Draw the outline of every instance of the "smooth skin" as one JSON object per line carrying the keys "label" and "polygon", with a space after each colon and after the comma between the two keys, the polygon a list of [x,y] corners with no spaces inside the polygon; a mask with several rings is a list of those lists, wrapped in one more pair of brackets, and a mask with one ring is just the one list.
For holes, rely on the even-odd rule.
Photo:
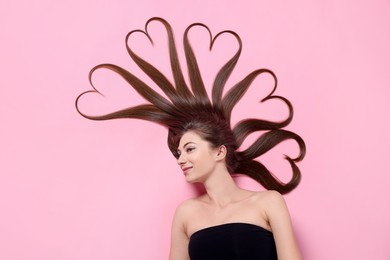
{"label": "smooth skin", "polygon": [[222,145],[218,149],[213,149],[210,144],[193,131],[188,131],[181,138],[178,149],[179,156],[178,163],[181,168],[186,179],[190,183],[203,183],[206,193],[196,198],[185,201],[177,207],[172,225],[170,255],[168,260],[184,260],[189,259],[188,248],[189,239],[194,232],[209,227],[229,223],[247,223],[260,226],[272,232],[275,240],[278,260],[300,260],[301,256],[295,240],[289,213],[283,197],[276,191],[255,192],[242,189],[237,186],[227,169],[225,160],[226,154],[226,147]]}

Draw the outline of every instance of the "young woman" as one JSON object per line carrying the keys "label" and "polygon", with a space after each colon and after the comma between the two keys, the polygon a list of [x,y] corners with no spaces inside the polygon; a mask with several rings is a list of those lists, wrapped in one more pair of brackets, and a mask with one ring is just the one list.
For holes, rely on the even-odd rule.
{"label": "young woman", "polygon": [[[101,116],[90,116],[82,113],[77,106],[81,96],[90,92],[98,92],[96,89],[82,93],[76,100],[76,108],[81,115],[91,120],[105,120],[119,118],[137,118],[156,122],[168,128],[168,146],[175,157],[187,181],[191,183],[203,183],[206,193],[198,197],[184,202],[177,208],[173,222],[170,260],[243,259],[247,260],[256,259],[300,259],[299,251],[295,241],[288,210],[281,194],[289,192],[297,186],[301,175],[296,163],[304,158],[305,150],[304,141],[296,134],[283,129],[292,119],[293,112],[291,103],[285,98],[274,95],[278,81],[272,71],[265,69],[255,70],[236,84],[223,96],[225,84],[238,60],[241,50],[241,41],[238,35],[231,31],[225,31],[218,34],[213,38],[207,26],[198,23],[190,25],[184,33],[184,47],[190,82],[190,88],[185,81],[179,63],[171,26],[162,18],[152,18],[146,23],[145,31],[136,30],[129,33],[126,38],[126,42],[133,33],[143,33],[151,40],[147,32],[148,23],[158,21],[165,26],[168,36],[170,58],[174,84],[169,81],[161,72],[137,55],[127,46],[130,56],[136,63],[161,89],[169,99],[161,96],[141,80],[123,68],[110,64],[99,65],[91,70],[90,77],[95,70],[102,68],[109,69],[119,74],[141,95],[150,103],[133,107]],[[211,49],[215,40],[222,34],[227,33],[233,35],[240,44],[236,53],[217,73],[213,86],[211,101],[208,96],[193,52],[187,36],[190,29],[195,26],[204,27],[210,34]],[[268,73],[275,79],[274,90],[263,100],[278,99],[287,105],[290,112],[288,117],[280,123],[258,119],[248,119],[240,121],[232,129],[230,121],[232,109],[245,93],[255,78],[262,73]],[[281,142],[290,139],[296,140],[301,151],[297,158],[286,157],[292,168],[292,179],[287,183],[280,182],[265,166],[255,159],[268,151]],[[256,192],[241,189],[236,185],[231,175],[235,173],[246,174],[260,183],[270,191]],[[263,131],[262,135],[246,149],[239,149],[246,137],[256,131]]]}

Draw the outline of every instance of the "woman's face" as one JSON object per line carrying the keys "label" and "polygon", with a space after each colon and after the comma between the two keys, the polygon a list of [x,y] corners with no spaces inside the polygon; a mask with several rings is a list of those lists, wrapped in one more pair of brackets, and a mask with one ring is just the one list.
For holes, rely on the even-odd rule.
{"label": "woman's face", "polygon": [[187,181],[191,183],[200,182],[204,182],[207,178],[212,173],[215,168],[217,161],[217,157],[218,149],[213,149],[210,144],[210,143],[201,138],[199,135],[192,131],[187,131],[182,137],[179,144],[178,149],[179,159],[178,157],[178,162],[185,176]]}

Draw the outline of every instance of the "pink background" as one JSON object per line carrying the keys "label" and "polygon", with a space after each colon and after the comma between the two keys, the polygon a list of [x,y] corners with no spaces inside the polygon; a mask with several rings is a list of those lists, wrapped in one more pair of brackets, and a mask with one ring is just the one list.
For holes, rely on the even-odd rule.
{"label": "pink background", "polygon": [[[95,122],[84,119],[74,110],[74,100],[78,94],[91,88],[87,76],[92,66],[107,62],[120,65],[143,77],[127,54],[124,42],[125,34],[134,29],[142,29],[147,19],[159,15],[170,22],[175,30],[177,43],[181,51],[181,36],[185,27],[194,22],[205,22],[214,34],[227,28],[239,33],[244,43],[241,59],[227,85],[230,86],[254,69],[265,67],[272,69],[280,79],[277,94],[288,98],[294,103],[295,117],[288,129],[300,134],[307,143],[308,155],[300,165],[303,172],[302,182],[298,189],[285,197],[290,209],[297,237],[304,259],[326,260],[333,259],[390,259],[390,229],[388,148],[389,144],[390,50],[390,4],[389,0],[361,1],[304,1],[173,1],[54,1],[0,0],[0,7],[0,233],[0,259],[10,260],[115,259],[168,259],[171,220],[176,204],[194,195],[194,189],[184,181],[174,159],[166,148],[166,130],[152,123],[136,120],[123,120]],[[85,112],[98,113],[121,107],[127,102],[139,105],[140,99],[115,75],[103,71],[95,73],[94,82],[107,97],[87,96],[82,103]],[[206,82],[210,82],[217,68],[236,48],[236,43],[227,37],[223,38],[211,53],[207,52],[205,32],[194,29],[193,41],[205,72]],[[271,88],[266,78],[259,77],[248,98],[235,115],[236,119],[263,113],[273,119],[284,118],[285,108],[272,103],[255,105]],[[166,49],[161,27],[155,22],[151,27],[156,40],[155,51],[143,38],[135,39],[134,48],[166,72],[166,55],[161,55]],[[285,143],[267,155],[273,169],[282,178],[288,178],[288,168],[281,158],[282,153],[295,154],[295,144]],[[254,189],[260,189],[256,184],[245,179],[239,179],[241,185]]]}

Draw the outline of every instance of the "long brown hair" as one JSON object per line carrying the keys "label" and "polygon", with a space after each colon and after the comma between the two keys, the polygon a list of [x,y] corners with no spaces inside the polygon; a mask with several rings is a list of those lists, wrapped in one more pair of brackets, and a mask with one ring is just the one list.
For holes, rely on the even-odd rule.
{"label": "long brown hair", "polygon": [[[293,115],[293,106],[286,98],[274,95],[277,85],[277,79],[274,73],[267,69],[259,69],[250,73],[243,79],[237,83],[223,96],[223,89],[239,58],[242,48],[241,38],[234,31],[223,31],[212,37],[211,31],[206,25],[199,23],[190,24],[185,31],[183,40],[185,56],[188,69],[190,89],[185,81],[179,61],[172,29],[169,23],[161,18],[155,17],[148,20],[145,26],[145,31],[135,30],[128,33],[126,37],[126,45],[128,53],[133,60],[156,84],[163,91],[167,98],[160,95],[140,79],[128,71],[114,64],[101,64],[96,66],[90,71],[89,80],[93,89],[80,94],[76,100],[76,109],[83,117],[93,120],[105,120],[121,118],[136,118],[155,122],[168,128],[168,147],[176,158],[178,142],[185,132],[191,130],[195,131],[214,146],[225,145],[228,151],[226,162],[229,172],[245,174],[256,180],[267,189],[276,190],[283,194],[291,191],[298,185],[301,178],[301,172],[295,163],[304,159],[305,151],[305,144],[302,138],[293,132],[282,129],[291,122]],[[100,92],[93,86],[91,78],[93,73],[102,68],[112,70],[126,80],[148,103],[98,116],[87,115],[81,112],[78,105],[80,99],[84,94],[92,92]],[[188,39],[189,30],[197,25],[203,27],[208,31],[210,38],[210,51],[217,37],[223,34],[231,34],[237,39],[239,47],[234,56],[224,64],[217,74],[212,87],[211,101],[206,91],[195,55]],[[278,122],[252,118],[241,120],[232,129],[231,124],[231,114],[233,108],[246,92],[255,78],[264,73],[270,74],[275,82],[274,87],[270,94],[262,100],[279,99],[287,105],[290,114],[285,120]],[[158,70],[152,65],[134,53],[127,43],[130,36],[134,33],[144,33],[153,44],[147,30],[149,23],[156,20],[165,26],[168,36],[170,62],[174,83],[172,83]],[[290,139],[296,140],[301,153],[295,158],[285,157],[292,169],[292,177],[289,182],[283,183],[262,164],[256,159],[280,143]],[[247,148],[241,151],[239,149],[247,136],[256,131],[265,131],[262,135]]]}

